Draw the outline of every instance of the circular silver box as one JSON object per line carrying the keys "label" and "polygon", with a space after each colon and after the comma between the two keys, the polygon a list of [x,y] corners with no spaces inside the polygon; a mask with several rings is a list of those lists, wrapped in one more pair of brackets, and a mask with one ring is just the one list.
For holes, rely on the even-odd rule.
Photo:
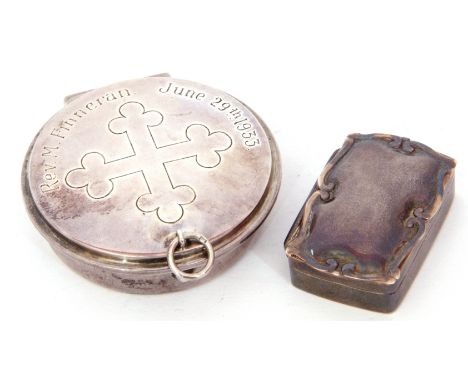
{"label": "circular silver box", "polygon": [[192,285],[208,274],[212,276],[240,252],[241,246],[261,224],[271,209],[278,193],[281,175],[279,154],[272,135],[261,119],[243,103],[228,94],[197,83],[159,75],[119,83],[67,97],[65,106],[46,123],[33,141],[25,158],[22,175],[23,191],[27,208],[33,222],[55,251],[67,264],[87,278],[109,287],[132,293],[158,293]]}

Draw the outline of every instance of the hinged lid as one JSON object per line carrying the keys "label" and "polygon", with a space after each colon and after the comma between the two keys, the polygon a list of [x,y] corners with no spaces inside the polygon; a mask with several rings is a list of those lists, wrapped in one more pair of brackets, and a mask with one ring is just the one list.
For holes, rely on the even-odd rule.
{"label": "hinged lid", "polygon": [[46,223],[67,239],[95,253],[113,258],[142,260],[166,258],[168,241],[177,231],[201,233],[210,241],[218,252],[230,246],[238,244],[255,230],[271,209],[279,187],[279,160],[274,143],[266,128],[250,109],[228,94],[193,82],[166,77],[156,76],[116,84],[68,97],[65,107],[48,121],[37,136],[30,153],[26,176],[32,201]]}

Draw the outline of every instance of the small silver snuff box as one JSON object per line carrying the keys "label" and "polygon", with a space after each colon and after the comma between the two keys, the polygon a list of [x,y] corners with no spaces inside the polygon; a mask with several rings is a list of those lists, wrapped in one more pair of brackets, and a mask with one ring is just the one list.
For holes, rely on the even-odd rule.
{"label": "small silver snuff box", "polygon": [[194,82],[174,79],[165,74],[127,81],[67,97],[63,108],[44,125],[30,146],[23,165],[22,182],[24,197],[30,217],[57,254],[72,268],[87,278],[106,286],[132,293],[155,293],[169,291],[192,285],[208,274],[213,275],[238,254],[241,246],[261,224],[271,209],[278,193],[281,175],[279,155],[274,139],[265,124],[250,108],[228,94]]}

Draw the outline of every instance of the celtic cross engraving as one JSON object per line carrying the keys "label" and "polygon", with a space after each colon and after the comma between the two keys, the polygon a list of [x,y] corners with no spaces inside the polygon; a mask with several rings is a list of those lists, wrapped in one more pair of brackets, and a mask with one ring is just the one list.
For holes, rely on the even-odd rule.
{"label": "celtic cross engraving", "polygon": [[232,144],[231,138],[224,132],[211,132],[209,128],[202,124],[192,124],[186,127],[184,140],[158,147],[155,128],[162,124],[164,117],[158,110],[146,110],[143,104],[139,102],[131,101],[121,105],[119,109],[119,115],[108,123],[108,128],[111,133],[126,135],[133,151],[132,155],[109,161],[99,152],[87,152],[81,159],[81,166],[68,172],[65,178],[66,184],[72,188],[84,188],[89,196],[94,199],[101,199],[110,196],[114,188],[114,179],[141,172],[149,191],[137,198],[136,205],[139,210],[147,213],[154,212],[161,221],[167,223],[175,223],[183,217],[185,205],[192,203],[196,198],[196,194],[193,188],[187,185],[174,185],[167,168],[167,163],[189,158],[194,158],[199,166],[206,168],[214,168],[221,163],[221,152],[229,149]]}

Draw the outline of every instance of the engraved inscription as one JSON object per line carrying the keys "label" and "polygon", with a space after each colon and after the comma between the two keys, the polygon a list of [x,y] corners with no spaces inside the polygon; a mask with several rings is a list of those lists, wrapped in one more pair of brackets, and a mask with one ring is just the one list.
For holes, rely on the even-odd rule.
{"label": "engraved inscription", "polygon": [[148,192],[139,196],[136,202],[137,208],[143,212],[154,212],[161,221],[167,223],[174,223],[180,220],[184,214],[184,206],[193,202],[196,198],[196,192],[190,185],[174,185],[166,165],[167,163],[189,158],[194,158],[199,166],[206,168],[215,168],[221,163],[221,153],[231,147],[232,141],[228,134],[219,131],[213,132],[206,126],[202,124],[192,124],[186,127],[184,139],[164,146],[158,146],[157,133],[157,127],[163,123],[165,117],[157,110],[146,110],[143,104],[139,102],[131,101],[121,105],[119,109],[119,115],[108,123],[108,128],[111,133],[126,135],[133,152],[132,155],[111,161],[107,161],[103,154],[96,152],[89,152],[82,156],[80,166],[69,171],[65,178],[66,184],[72,188],[84,188],[90,198],[99,199],[108,197],[113,193],[115,180],[132,174],[140,173],[147,185]]}
{"label": "engraved inscription", "polygon": [[175,85],[171,82],[169,82],[169,84],[165,87],[161,87],[158,89],[160,93],[173,93],[173,94],[193,99],[198,101],[204,98],[207,95],[203,92],[194,90],[194,89],[187,88]]}
{"label": "engraved inscription", "polygon": [[85,118],[92,112],[108,102],[112,102],[122,98],[130,96],[131,92],[127,89],[118,89],[120,90],[110,91],[84,104],[68,116],[54,125],[48,134],[52,142],[43,146],[41,152],[41,156],[43,159],[43,164],[42,169],[43,175],[42,177],[44,181],[38,186],[43,194],[59,190],[60,186],[59,180],[56,172],[57,168],[56,166],[62,141],[66,138],[71,130],[81,119]]}
{"label": "engraved inscription", "polygon": [[240,134],[243,140],[245,146],[249,147],[254,147],[260,144],[260,140],[255,129],[253,129],[253,125],[240,109],[231,103],[224,100],[220,97],[215,97],[209,104],[218,111],[226,113],[229,120],[231,120],[233,125]]}
{"label": "engraved inscription", "polygon": [[55,159],[58,157],[56,153],[60,146],[50,146],[44,145],[42,148],[41,156],[43,159],[43,166],[44,170],[43,177],[44,182],[40,184],[40,190],[44,193],[50,192],[59,189],[59,183],[56,171]]}
{"label": "engraved inscription", "polygon": [[227,101],[221,97],[217,96],[213,98],[209,97],[207,99],[207,94],[198,90],[180,86],[177,85],[170,81],[168,84],[158,88],[158,93],[167,94],[172,94],[197,101],[201,101],[205,100],[216,111],[225,113],[227,119],[231,121],[233,126],[241,137],[244,145],[248,149],[258,146],[261,144],[260,138],[252,123],[247,116],[243,113],[242,109],[231,102]]}
{"label": "engraved inscription", "polygon": [[87,103],[73,113],[71,117],[68,118],[61,121],[59,125],[51,130],[50,135],[56,137],[60,139],[64,139],[66,133],[70,131],[80,119],[84,118],[91,112],[97,109],[105,103],[115,101],[122,98],[132,95],[128,89],[122,89],[114,92],[109,92],[99,97],[94,100]]}

